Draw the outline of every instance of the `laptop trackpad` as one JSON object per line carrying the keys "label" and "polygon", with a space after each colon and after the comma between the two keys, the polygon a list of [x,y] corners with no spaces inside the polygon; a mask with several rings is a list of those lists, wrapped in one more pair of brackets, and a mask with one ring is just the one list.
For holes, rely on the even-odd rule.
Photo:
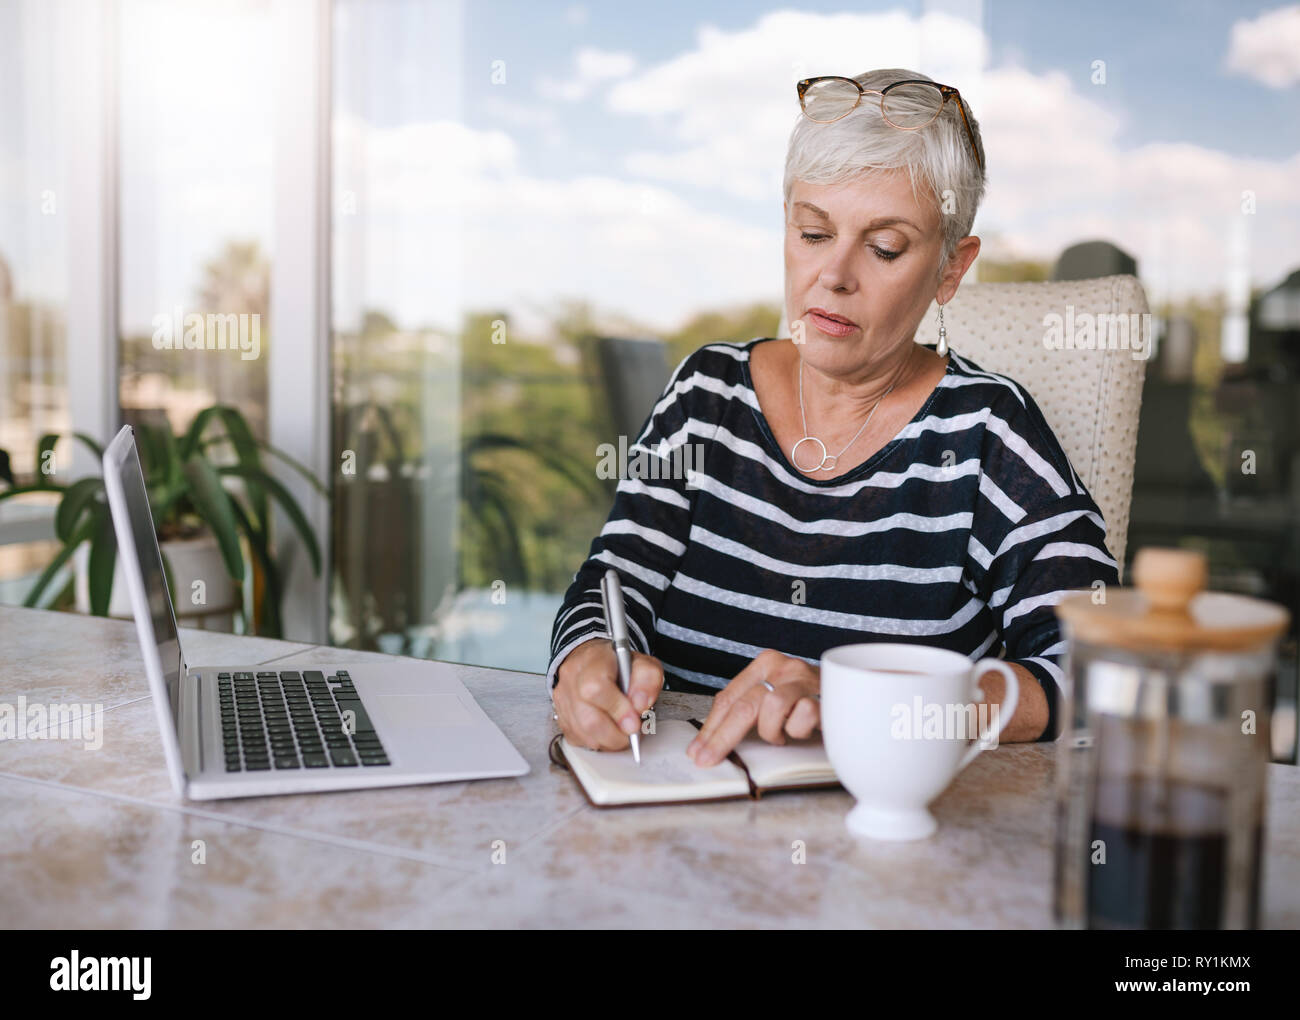
{"label": "laptop trackpad", "polygon": [[364,703],[369,707],[373,701],[373,712],[390,726],[399,725],[404,729],[412,729],[472,725],[475,720],[456,695],[452,694],[368,695]]}

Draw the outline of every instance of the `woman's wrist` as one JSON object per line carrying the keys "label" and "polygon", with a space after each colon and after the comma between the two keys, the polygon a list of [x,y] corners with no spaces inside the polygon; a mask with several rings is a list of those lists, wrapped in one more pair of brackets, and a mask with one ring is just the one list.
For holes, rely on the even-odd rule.
{"label": "woman's wrist", "polygon": [[599,642],[609,643],[609,639],[599,634],[593,634],[581,640],[568,651],[556,668],[555,681],[552,685],[552,691],[556,688],[564,677],[575,670],[580,669],[583,658],[593,653]]}

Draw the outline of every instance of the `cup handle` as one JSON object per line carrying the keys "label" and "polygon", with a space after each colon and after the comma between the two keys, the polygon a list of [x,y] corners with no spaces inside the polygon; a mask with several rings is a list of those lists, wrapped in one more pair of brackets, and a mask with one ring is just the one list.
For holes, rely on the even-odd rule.
{"label": "cup handle", "polygon": [[[995,737],[1000,735],[1012,718],[1018,703],[1019,689],[1019,680],[1015,672],[1005,661],[995,658],[986,658],[975,663],[971,672],[972,687],[977,687],[980,678],[985,672],[993,670],[1002,674],[1007,682],[1007,693],[1003,702],[999,708],[999,725]],[[962,771],[987,745],[988,735],[981,735],[976,737],[960,761],[956,772]]]}

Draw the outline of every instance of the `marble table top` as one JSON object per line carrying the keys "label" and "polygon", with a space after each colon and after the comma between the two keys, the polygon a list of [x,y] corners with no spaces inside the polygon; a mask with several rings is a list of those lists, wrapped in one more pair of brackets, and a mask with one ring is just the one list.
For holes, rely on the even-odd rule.
{"label": "marble table top", "polygon": [[[1053,745],[1005,745],[980,755],[932,806],[941,828],[929,841],[896,844],[857,840],[843,826],[852,799],[841,789],[777,794],[759,800],[597,811],[546,753],[555,729],[542,676],[458,664],[457,675],[532,767],[524,777],[363,791],[190,802],[170,788],[133,623],[3,606],[0,610],[0,703],[102,704],[103,746],[91,751],[75,740],[0,740],[0,928],[746,927],[1033,928],[1051,927]],[[1270,927],[1300,928],[1300,769],[1270,764],[1263,916]],[[182,637],[189,663],[301,666],[383,660],[378,654],[188,630]],[[704,716],[708,698],[666,693],[659,704],[660,718]],[[807,856],[796,863],[796,840]]]}

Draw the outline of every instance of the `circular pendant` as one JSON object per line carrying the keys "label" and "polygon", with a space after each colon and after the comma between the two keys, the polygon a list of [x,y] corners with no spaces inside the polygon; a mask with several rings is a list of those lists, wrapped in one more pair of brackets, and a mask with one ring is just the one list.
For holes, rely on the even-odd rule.
{"label": "circular pendant", "polygon": [[[792,464],[803,473],[810,473],[824,469],[828,458],[827,449],[821,440],[812,436],[806,436],[795,444],[790,453],[790,459]],[[798,464],[796,457],[797,452],[801,445],[808,442],[816,443],[821,451],[819,462],[811,467],[804,467]]]}

